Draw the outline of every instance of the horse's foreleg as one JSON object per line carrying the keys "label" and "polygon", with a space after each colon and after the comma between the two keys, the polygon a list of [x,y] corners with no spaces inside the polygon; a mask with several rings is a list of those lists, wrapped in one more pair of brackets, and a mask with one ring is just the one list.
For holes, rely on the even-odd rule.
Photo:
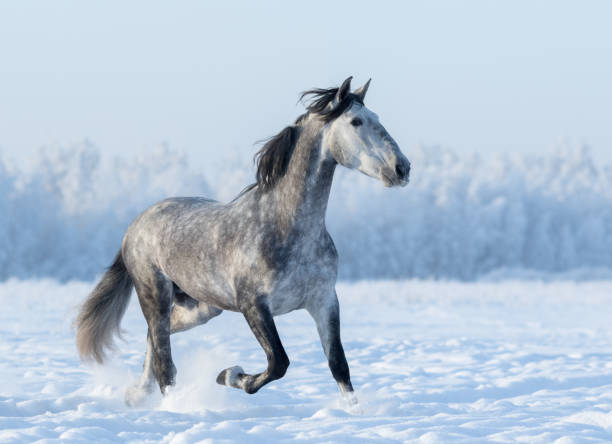
{"label": "horse's foreleg", "polygon": [[340,389],[343,395],[349,398],[350,402],[355,403],[353,395],[353,388],[350,379],[350,372],[341,341],[340,331],[339,306],[335,290],[332,295],[322,300],[318,299],[307,305],[307,309],[315,321],[324,351],[327,358],[330,370]]}
{"label": "horse's foreleg", "polygon": [[257,298],[254,303],[245,308],[242,312],[250,327],[266,354],[268,365],[267,369],[261,373],[253,375],[245,374],[241,367],[236,366],[224,370],[217,376],[217,383],[241,389],[250,394],[257,392],[261,387],[271,381],[279,379],[284,376],[289,365],[289,360],[280,340],[272,315],[266,303],[261,298]]}

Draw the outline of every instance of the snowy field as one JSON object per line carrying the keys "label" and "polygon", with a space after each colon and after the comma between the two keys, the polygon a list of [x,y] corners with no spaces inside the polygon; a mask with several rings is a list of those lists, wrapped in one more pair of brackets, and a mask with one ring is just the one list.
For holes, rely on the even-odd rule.
{"label": "snowy field", "polygon": [[78,363],[71,324],[78,304],[91,288],[92,283],[13,280],[0,284],[0,376],[0,442],[60,441],[65,442],[294,442],[513,442],[572,443],[612,441],[612,282],[534,282],[468,283],[413,281],[365,282],[339,285],[344,343],[362,412],[345,410],[327,367],[312,321],[301,311],[277,318],[278,328],[292,363],[285,378],[270,384],[253,396],[215,384],[215,375],[223,368],[240,363],[248,372],[264,369],[265,361],[263,352],[239,315],[227,312],[204,326],[173,336],[173,351],[178,371],[176,388],[164,399],[156,392],[144,407],[133,409],[123,405],[124,390],[138,378],[144,351],[145,325],[134,297],[123,322],[126,342],[119,342],[116,354],[106,367],[89,367]]}

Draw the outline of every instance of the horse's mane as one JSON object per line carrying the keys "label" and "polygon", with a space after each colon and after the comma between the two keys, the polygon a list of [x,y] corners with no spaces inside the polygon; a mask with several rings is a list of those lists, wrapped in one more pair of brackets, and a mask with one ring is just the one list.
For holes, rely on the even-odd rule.
{"label": "horse's mane", "polygon": [[272,189],[277,182],[285,173],[297,139],[298,130],[296,126],[288,126],[276,135],[268,139],[263,146],[255,155],[255,161],[257,165],[256,179],[257,185],[265,191]]}
{"label": "horse's mane", "polygon": [[239,196],[257,186],[264,191],[268,191],[274,187],[280,178],[284,176],[295,145],[298,137],[298,125],[310,113],[317,114],[327,123],[338,117],[344,112],[356,101],[363,105],[362,99],[357,95],[350,93],[345,95],[341,102],[333,106],[329,106],[336,96],[339,88],[331,88],[325,89],[315,88],[301,93],[299,101],[308,101],[306,106],[307,112],[296,119],[294,125],[286,127],[278,134],[264,141],[264,145],[255,155],[254,159],[257,166],[256,183],[246,188]]}

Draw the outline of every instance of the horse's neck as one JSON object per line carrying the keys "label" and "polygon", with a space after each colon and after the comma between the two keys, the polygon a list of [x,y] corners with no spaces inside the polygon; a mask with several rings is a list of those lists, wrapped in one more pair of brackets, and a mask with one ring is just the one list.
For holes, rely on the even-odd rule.
{"label": "horse's neck", "polygon": [[316,125],[310,125],[300,128],[300,133],[292,154],[285,174],[270,193],[274,193],[274,200],[277,213],[277,217],[281,218],[284,226],[309,230],[319,230],[324,227],[325,215],[336,163],[331,157],[327,157],[322,149],[321,128]]}

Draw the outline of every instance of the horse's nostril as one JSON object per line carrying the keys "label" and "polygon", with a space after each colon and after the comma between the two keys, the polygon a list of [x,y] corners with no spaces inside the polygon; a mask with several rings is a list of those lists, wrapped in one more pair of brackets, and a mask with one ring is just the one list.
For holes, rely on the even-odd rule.
{"label": "horse's nostril", "polygon": [[404,179],[407,175],[408,173],[408,169],[407,171],[406,167],[399,163],[396,166],[395,171],[397,175],[400,179]]}

